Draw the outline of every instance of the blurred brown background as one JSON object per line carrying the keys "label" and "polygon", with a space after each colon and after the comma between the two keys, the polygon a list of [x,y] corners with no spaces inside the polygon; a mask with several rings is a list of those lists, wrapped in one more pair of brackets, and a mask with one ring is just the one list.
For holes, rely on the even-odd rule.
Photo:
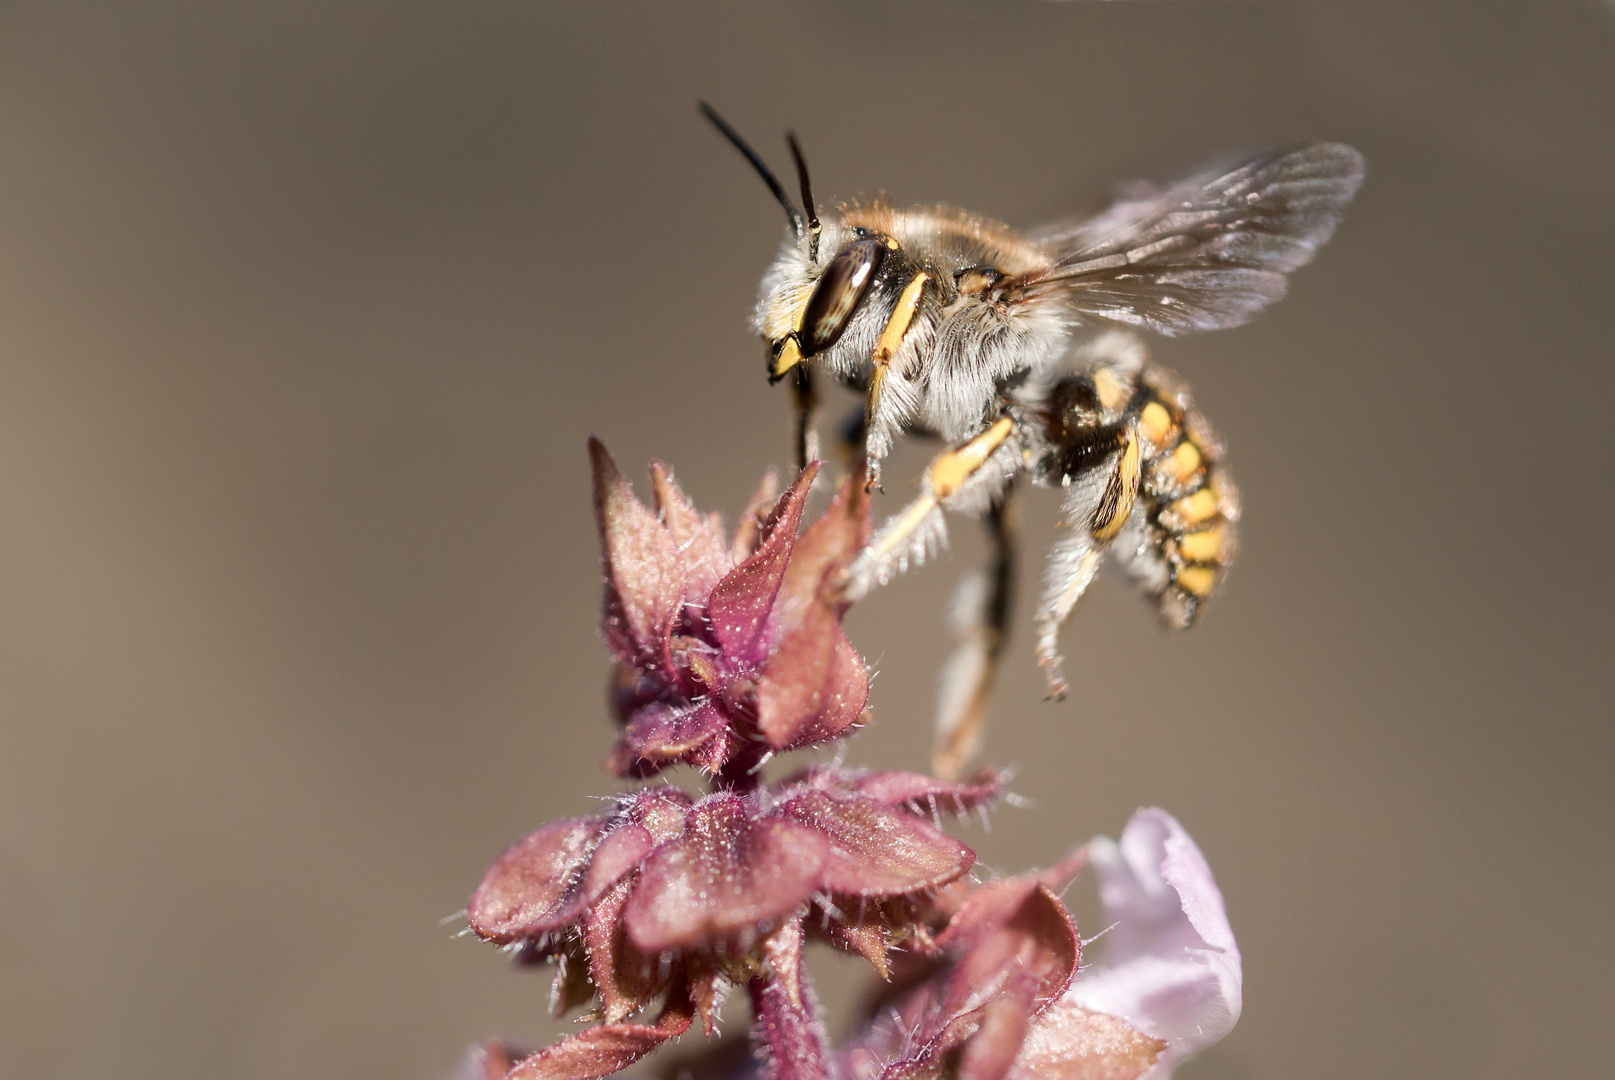
{"label": "blurred brown background", "polygon": [[[6,4],[0,25],[0,1075],[11,1077],[440,1077],[472,1041],[497,1033],[544,1041],[546,981],[443,927],[504,843],[613,789],[596,765],[609,744],[583,438],[596,431],[635,474],[652,454],[673,462],[700,502],[736,513],[764,463],[787,461],[785,392],[768,388],[745,317],[783,226],[777,206],[692,107],[706,96],[783,165],[782,128],[800,131],[825,199],[886,188],[902,202],[944,200],[1023,225],[1102,205],[1116,181],[1174,177],[1209,156],[1321,137],[1355,143],[1371,175],[1344,228],[1278,307],[1239,331],[1159,344],[1226,437],[1247,510],[1241,566],[1200,628],[1169,637],[1122,581],[1104,577],[1065,634],[1079,693],[1066,706],[1043,705],[1023,608],[988,750],[1036,805],[964,834],[994,869],[1031,866],[1157,802],[1181,816],[1216,868],[1246,959],[1246,1015],[1233,1036],[1185,1072],[1195,1078],[1587,1076],[1608,1067],[1614,947],[1610,412],[1615,388],[1615,6],[1589,2],[1446,5],[863,3],[789,4]],[[971,523],[956,522],[954,555],[864,603],[850,629],[879,666],[873,730],[852,744],[852,760],[910,768],[924,763],[945,595],[981,549]],[[1048,537],[1052,497],[1028,508],[1029,559]],[[892,464],[887,510],[923,461],[917,448]]]}

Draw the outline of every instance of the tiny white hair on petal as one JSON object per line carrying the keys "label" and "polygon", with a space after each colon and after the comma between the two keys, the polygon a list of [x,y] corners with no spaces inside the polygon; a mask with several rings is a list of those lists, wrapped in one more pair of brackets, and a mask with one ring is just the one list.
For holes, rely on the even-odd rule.
{"label": "tiny white hair on petal", "polygon": [[1139,809],[1124,829],[1119,842],[1098,836],[1088,845],[1107,919],[1115,923],[1105,936],[1103,958],[1079,973],[1063,1001],[1120,1018],[1146,1034],[1170,1044],[1142,1080],[1165,1080],[1175,1064],[1222,1039],[1234,1026],[1242,1009],[1242,962],[1218,888],[1203,854],[1177,820],[1160,808]]}

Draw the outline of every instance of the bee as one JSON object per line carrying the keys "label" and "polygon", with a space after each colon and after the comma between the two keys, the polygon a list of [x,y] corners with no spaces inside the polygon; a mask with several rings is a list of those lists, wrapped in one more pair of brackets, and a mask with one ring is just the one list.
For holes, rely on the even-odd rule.
{"label": "bee", "polygon": [[995,550],[990,572],[961,592],[959,648],[944,671],[935,766],[953,774],[974,754],[1005,639],[1014,580],[1013,500],[1018,480],[1063,490],[1059,529],[1046,565],[1036,617],[1036,655],[1053,699],[1067,693],[1058,633],[1108,552],[1113,550],[1172,627],[1187,628],[1220,583],[1234,556],[1239,497],[1222,464],[1222,445],[1177,377],[1150,361],[1138,329],[1170,336],[1239,326],[1285,293],[1287,274],[1308,263],[1334,230],[1364,177],[1364,159],[1351,146],[1322,142],[1276,151],[1166,187],[1137,186],[1099,216],[1023,231],[945,206],[898,209],[884,198],[819,208],[797,139],[787,134],[804,206],[797,208],[762,159],[704,102],[701,111],[748,160],[786,211],[791,231],[764,277],[752,324],[766,343],[769,379],[793,384],[798,465],[817,454],[815,377],[825,375],[865,398],[845,437],[862,448],[871,486],[879,483],[881,461],[905,432],[933,436],[946,444],[920,480],[920,494],[882,525],[850,569],[845,592],[854,599],[930,556],[946,539],[945,510],[985,520]]}

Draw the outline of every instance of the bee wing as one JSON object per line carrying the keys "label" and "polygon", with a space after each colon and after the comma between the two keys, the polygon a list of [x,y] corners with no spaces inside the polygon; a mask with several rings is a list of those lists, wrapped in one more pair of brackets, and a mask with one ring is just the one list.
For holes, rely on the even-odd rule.
{"label": "bee wing", "polygon": [[1081,315],[1143,327],[1168,335],[1238,326],[1285,293],[1285,274],[1307,263],[1333,232],[1364,177],[1364,160],[1354,148],[1336,143],[1318,143],[1262,156],[1228,172],[1201,177],[1160,193],[1133,192],[1098,217],[1076,226],[1047,230],[1038,237],[1056,252],[1051,269],[1025,277],[1011,301],[1036,302],[1059,297]]}

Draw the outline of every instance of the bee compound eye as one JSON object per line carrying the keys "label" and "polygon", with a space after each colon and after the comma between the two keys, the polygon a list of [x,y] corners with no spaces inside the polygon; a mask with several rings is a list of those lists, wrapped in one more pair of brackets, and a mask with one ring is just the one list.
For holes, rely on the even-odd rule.
{"label": "bee compound eye", "polygon": [[803,312],[799,335],[805,355],[810,356],[828,349],[838,341],[853,314],[867,293],[885,253],[885,246],[876,238],[864,238],[849,244],[833,257],[819,278]]}

